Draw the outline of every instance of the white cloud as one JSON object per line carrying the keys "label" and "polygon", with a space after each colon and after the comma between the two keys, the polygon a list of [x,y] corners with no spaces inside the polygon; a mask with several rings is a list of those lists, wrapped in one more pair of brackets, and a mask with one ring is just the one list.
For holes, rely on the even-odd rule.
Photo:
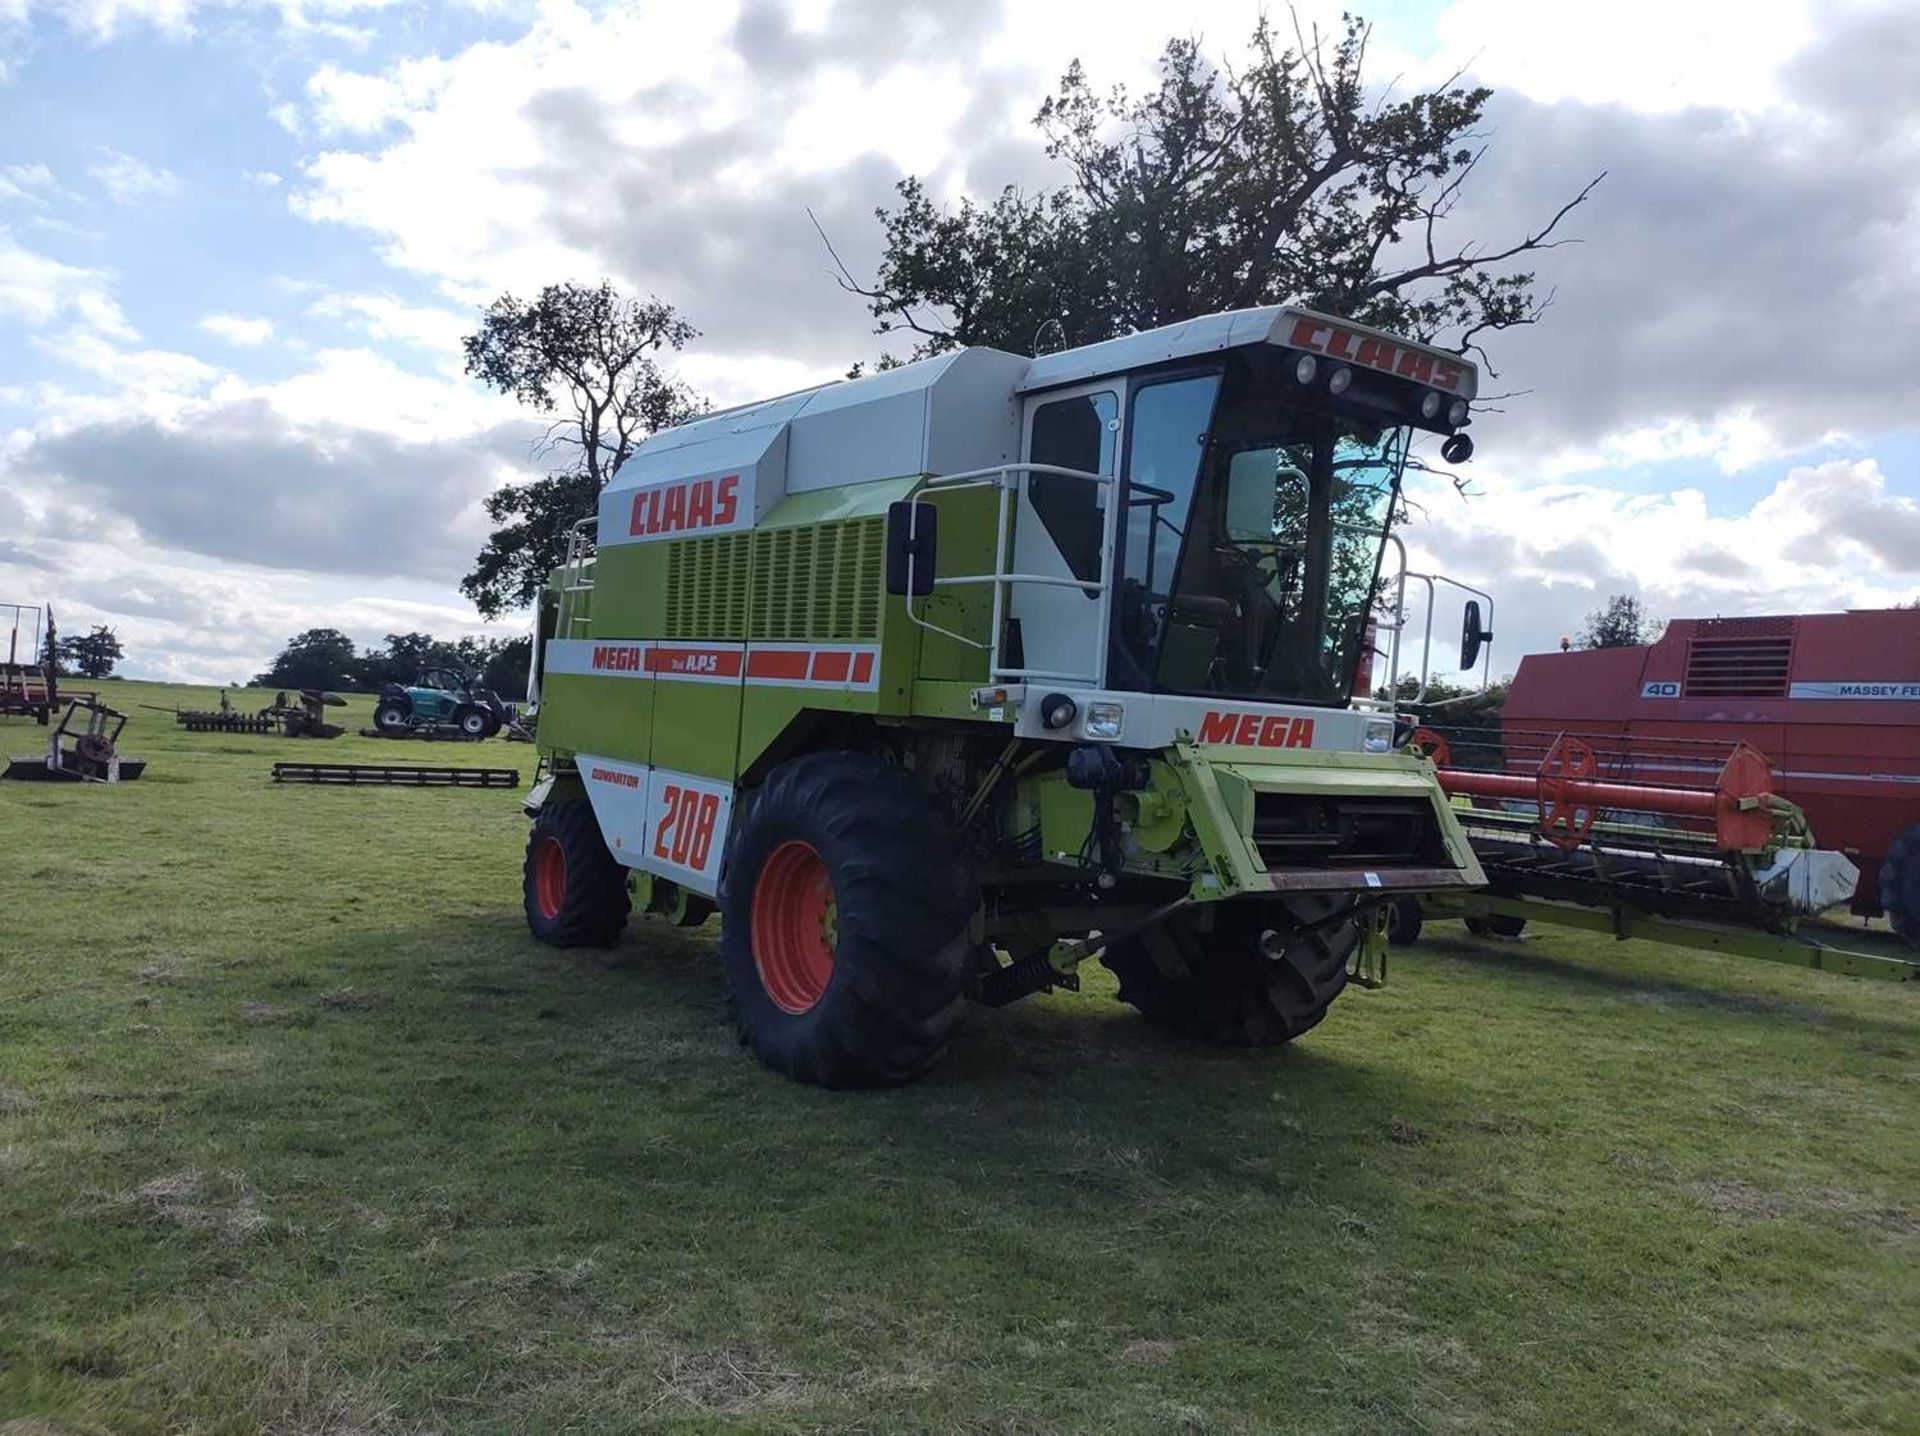
{"label": "white cloud", "polygon": [[171,39],[186,39],[195,33],[197,20],[205,13],[263,14],[275,17],[292,31],[315,30],[350,40],[361,33],[340,25],[338,17],[386,7],[397,0],[0,0],[0,22],[26,22],[42,14],[55,18],[72,31],[96,43],[108,43],[129,30],[147,27]]}
{"label": "white cloud", "polygon": [[152,165],[130,154],[108,147],[101,147],[98,160],[88,166],[88,173],[115,202],[125,204],[152,197],[163,197],[174,193],[179,187],[178,176],[163,166]]}
{"label": "white cloud", "polygon": [[1438,72],[1466,62],[1476,77],[1498,88],[1547,102],[1569,99],[1588,104],[1618,103],[1649,112],[1708,105],[1737,109],[1764,108],[1780,100],[1779,71],[1815,33],[1812,0],[1692,0],[1615,0],[1605,5],[1552,4],[1533,0],[1454,0],[1436,19],[1441,51],[1426,68]]}
{"label": "white cloud", "polygon": [[261,188],[272,189],[280,186],[283,182],[283,177],[275,171],[262,171],[244,170],[242,174],[246,182]]}
{"label": "white cloud", "polygon": [[214,313],[199,320],[199,328],[231,344],[244,347],[255,347],[266,343],[273,337],[274,325],[265,318],[239,316],[227,313]]}
{"label": "white cloud", "polygon": [[437,58],[403,61],[381,76],[343,70],[330,63],[322,65],[308,80],[306,89],[315,126],[324,137],[374,133],[432,101],[449,76],[447,63]]}
{"label": "white cloud", "polygon": [[0,225],[0,317],[10,318],[29,328],[40,329],[61,320],[78,324],[93,333],[128,341],[137,337],[111,292],[111,278],[105,271],[66,264],[19,245],[5,227]]}
{"label": "white cloud", "polygon": [[477,316],[439,306],[411,304],[385,293],[346,293],[327,295],[308,307],[311,315],[344,323],[380,342],[400,342],[426,351],[456,371],[463,363],[461,339],[475,327]]}
{"label": "white cloud", "polygon": [[57,188],[53,172],[43,163],[0,165],[0,203],[18,203],[42,208],[47,202],[47,192]]}
{"label": "white cloud", "polygon": [[[1664,493],[1630,493],[1598,483],[1520,482],[1496,472],[1475,474],[1474,497],[1463,500],[1441,479],[1417,476],[1408,485],[1417,513],[1404,533],[1414,570],[1441,572],[1496,594],[1497,666],[1511,667],[1521,653],[1549,650],[1610,593],[1635,593],[1657,615],[1677,617],[1740,613],[1783,613],[1886,606],[1920,593],[1920,502],[1892,491],[1876,459],[1865,457],[1794,467],[1749,505],[1717,514],[1706,493],[1691,487]],[[1455,623],[1444,607],[1435,631],[1450,632]]]}

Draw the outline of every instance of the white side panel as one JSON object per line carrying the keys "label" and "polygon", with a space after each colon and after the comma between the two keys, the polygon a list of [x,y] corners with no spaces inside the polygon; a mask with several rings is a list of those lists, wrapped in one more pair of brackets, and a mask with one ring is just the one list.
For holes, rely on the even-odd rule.
{"label": "white side panel", "polygon": [[795,493],[854,483],[923,473],[928,403],[927,390],[916,387],[851,406],[813,406],[790,425],[790,489]]}
{"label": "white side panel", "polygon": [[635,864],[708,896],[716,894],[733,802],[733,786],[727,782],[653,769],[647,803],[647,843]]}
{"label": "white side panel", "polygon": [[636,455],[599,499],[597,538],[602,547],[748,529],[786,494],[787,431],[783,426],[717,436],[711,441],[654,454]]}
{"label": "white side panel", "polygon": [[646,766],[581,753],[575,760],[604,839],[616,858],[627,866],[639,866],[636,855],[642,851],[645,843],[649,770]]}
{"label": "white side panel", "polygon": [[987,347],[960,351],[955,362],[938,381],[931,397],[924,471],[934,474],[956,474],[1013,462],[1020,454],[1020,405],[1013,388],[1023,379],[1031,360]]}
{"label": "white side panel", "polygon": [[729,830],[734,790],[730,783],[580,753],[576,761],[604,839],[619,863],[670,879],[705,895],[715,895]]}

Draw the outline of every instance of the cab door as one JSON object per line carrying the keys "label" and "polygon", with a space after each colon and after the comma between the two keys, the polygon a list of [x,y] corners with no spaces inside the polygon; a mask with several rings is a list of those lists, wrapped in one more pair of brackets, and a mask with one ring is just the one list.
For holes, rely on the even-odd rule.
{"label": "cab door", "polygon": [[[1112,580],[1112,556],[1102,574],[1101,549],[1114,531],[1110,506],[1118,500],[1113,486],[1047,473],[1023,473],[1014,519],[1011,569],[1016,573],[1091,583]],[[1002,643],[1002,667],[1032,669],[1034,682],[1078,680],[1100,684],[1105,676],[1104,619],[1109,607],[1099,593],[1064,585],[1016,582],[1009,596],[1010,629],[1019,641]],[[1023,455],[1027,462],[1113,477],[1122,440],[1123,382],[1110,380],[1037,395],[1028,400],[1023,418]]]}

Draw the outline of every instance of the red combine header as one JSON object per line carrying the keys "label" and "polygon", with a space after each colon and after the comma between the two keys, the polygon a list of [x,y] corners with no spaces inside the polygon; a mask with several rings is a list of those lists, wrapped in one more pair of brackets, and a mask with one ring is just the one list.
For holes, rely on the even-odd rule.
{"label": "red combine header", "polygon": [[[1897,932],[1920,944],[1920,610],[1868,610],[1835,614],[1677,620],[1650,646],[1529,655],[1522,660],[1504,704],[1498,774],[1478,774],[1467,782],[1524,781],[1533,793],[1546,756],[1564,733],[1587,752],[1579,777],[1597,784],[1700,789],[1706,803],[1743,747],[1771,759],[1770,793],[1802,811],[1821,848],[1842,851],[1861,870],[1851,905],[1861,915],[1887,914]],[[1588,796],[1597,807],[1646,807],[1594,788]],[[1706,809],[1690,816],[1712,822]]]}

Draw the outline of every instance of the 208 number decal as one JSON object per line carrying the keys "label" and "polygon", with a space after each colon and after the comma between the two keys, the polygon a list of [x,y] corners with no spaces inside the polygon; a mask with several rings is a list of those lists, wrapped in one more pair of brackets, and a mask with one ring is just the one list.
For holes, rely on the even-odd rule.
{"label": "208 number decal", "polygon": [[663,812],[658,824],[653,845],[653,857],[684,867],[704,872],[709,858],[720,804],[719,796],[675,784],[667,784],[662,795]]}

